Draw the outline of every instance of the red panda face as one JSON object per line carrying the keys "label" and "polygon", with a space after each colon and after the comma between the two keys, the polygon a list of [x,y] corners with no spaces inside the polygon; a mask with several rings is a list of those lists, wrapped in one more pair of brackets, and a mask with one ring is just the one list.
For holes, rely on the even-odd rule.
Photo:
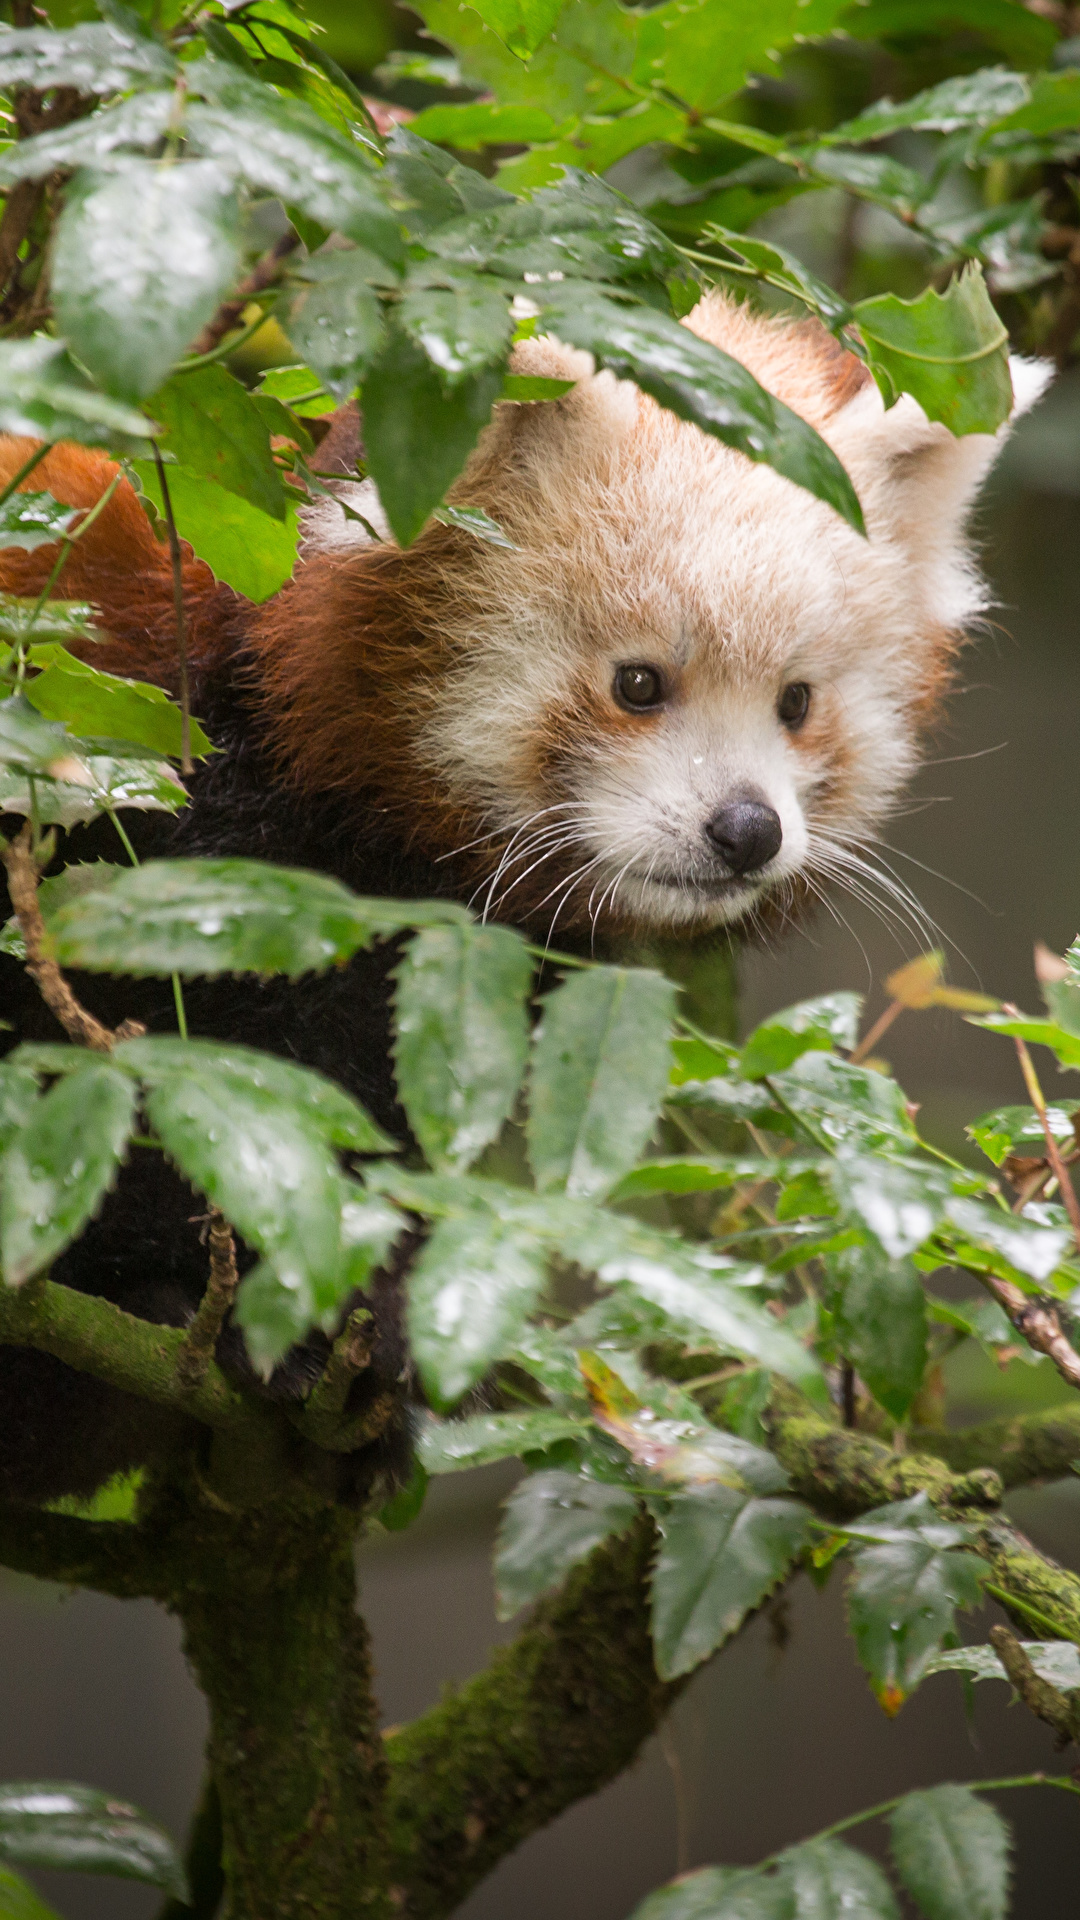
{"label": "red panda face", "polygon": [[[870,536],[864,540],[806,491],[721,445],[556,342],[533,342],[521,351],[521,370],[575,379],[574,391],[555,404],[501,407],[452,498],[491,514],[514,544],[511,551],[436,525],[408,552],[354,541],[355,528],[330,505],[312,527],[311,561],[272,617],[261,649],[272,696],[288,721],[281,741],[329,784],[373,790],[423,851],[450,864],[477,909],[546,934],[614,922],[646,931],[777,921],[837,880],[859,891],[866,878],[866,846],[917,764],[920,733],[940,701],[964,627],[986,603],[964,541],[964,516],[998,446],[984,435],[957,441],[906,398],[887,413],[864,368],[818,328],[762,318],[713,296],[688,323],[738,358],[827,438],[851,472]],[[304,666],[281,670],[281,648],[310,661],[316,721],[304,724]],[[323,641],[297,623],[306,601],[317,607]],[[367,482],[358,505],[374,525],[379,506]]]}

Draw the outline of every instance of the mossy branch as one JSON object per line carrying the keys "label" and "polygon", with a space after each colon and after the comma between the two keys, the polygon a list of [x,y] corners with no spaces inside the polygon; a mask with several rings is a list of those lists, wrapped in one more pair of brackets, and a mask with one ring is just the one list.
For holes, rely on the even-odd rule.
{"label": "mossy branch", "polygon": [[1068,1402],[1039,1412],[981,1423],[964,1429],[922,1431],[913,1436],[914,1444],[943,1460],[949,1468],[962,1473],[989,1467],[998,1472],[1006,1489],[1038,1480],[1065,1476],[1080,1457],[1080,1404]]}
{"label": "mossy branch", "polygon": [[186,1332],[136,1318],[105,1299],[39,1278],[18,1290],[0,1288],[0,1343],[40,1350],[111,1386],[190,1417],[216,1429],[261,1428],[272,1415],[235,1388],[212,1360],[199,1380],[187,1386],[180,1366],[187,1344]]}
{"label": "mossy branch", "polygon": [[774,1450],[790,1475],[794,1491],[831,1517],[843,1519],[880,1505],[902,1500],[924,1491],[936,1505],[952,1508],[993,1508],[999,1504],[1003,1491],[1002,1481],[990,1467],[981,1464],[972,1471],[955,1473],[941,1460],[925,1453],[898,1453],[880,1441],[836,1424],[813,1412],[793,1390],[777,1384],[768,1418]]}
{"label": "mossy branch", "polygon": [[390,1777],[387,1807],[393,1902],[411,1920],[442,1920],[507,1853],[569,1806],[604,1786],[628,1766],[683,1684],[662,1684],[655,1672],[649,1626],[647,1579],[654,1538],[651,1523],[642,1520],[622,1539],[593,1553],[552,1599],[540,1604],[516,1641],[496,1653],[488,1668],[418,1720],[387,1738]]}
{"label": "mossy branch", "polygon": [[167,1585],[166,1572],[160,1544],[148,1528],[123,1522],[97,1522],[6,1503],[0,1505],[0,1564],[12,1570],[71,1587],[87,1587],[118,1598],[164,1597]]}

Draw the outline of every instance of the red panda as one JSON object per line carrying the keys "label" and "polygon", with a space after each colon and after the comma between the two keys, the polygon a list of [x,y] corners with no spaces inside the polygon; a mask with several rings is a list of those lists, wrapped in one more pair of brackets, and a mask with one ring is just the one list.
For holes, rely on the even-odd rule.
{"label": "red panda", "polygon": [[[193,779],[194,806],[176,819],[142,814],[131,830],[141,853],[244,854],[332,871],[362,893],[453,895],[540,936],[589,942],[598,931],[701,931],[755,918],[780,922],[829,879],[845,875],[916,765],[920,736],[940,705],[965,626],[987,602],[964,536],[965,517],[1002,437],[955,438],[906,397],[887,412],[864,366],[815,323],[765,318],[716,294],[701,302],[687,324],[737,358],[824,436],[852,475],[867,523],[865,540],[807,492],[724,446],[554,340],[520,347],[515,370],[573,380],[559,402],[500,406],[450,498],[486,510],[508,537],[504,548],[434,520],[409,551],[368,534],[331,499],[310,511],[296,579],[261,608],[242,601],[188,553],[184,593],[196,707],[219,749]],[[292,1054],[344,1083],[401,1135],[390,1067],[388,979],[394,956],[385,949],[304,983],[198,982],[186,989],[193,1031]],[[0,1427],[0,1486],[22,1498],[89,1489],[156,1443],[144,1416],[46,1356],[0,1349],[0,1394],[24,1412]],[[54,1279],[109,1296],[149,1318],[183,1323],[206,1282],[192,1196],[157,1156],[139,1155],[101,1216],[54,1268]],[[62,592],[96,604],[104,637],[94,663],[177,688],[171,562],[126,480],[65,565]],[[104,456],[61,444],[24,483],[82,508],[94,504],[116,470]],[[79,997],[103,1018],[172,1027],[168,983],[77,979]],[[25,974],[0,957],[0,997],[18,1038],[59,1036]],[[40,592],[56,556],[49,547],[0,554],[0,588]],[[391,1304],[363,1392],[398,1378],[404,1358]],[[71,837],[67,858],[118,857],[108,821]],[[376,534],[386,529],[372,485],[340,483]],[[0,442],[0,481],[19,470],[31,443]],[[350,431],[345,412],[319,449],[330,468]],[[1021,398],[1035,398],[1043,374],[1020,365]],[[235,1335],[222,1361],[244,1366]]]}

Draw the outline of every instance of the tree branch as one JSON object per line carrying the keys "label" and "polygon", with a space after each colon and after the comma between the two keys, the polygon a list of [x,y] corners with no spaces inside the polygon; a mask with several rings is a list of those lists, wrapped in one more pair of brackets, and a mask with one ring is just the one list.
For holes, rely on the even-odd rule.
{"label": "tree branch", "polygon": [[286,260],[300,246],[299,236],[290,231],[280,237],[239,285],[234,296],[222,304],[193,344],[190,355],[199,358],[214,351],[227,334],[241,323],[243,311],[252,299],[275,283],[284,270]]}
{"label": "tree branch", "polygon": [[1080,1355],[1063,1332],[1055,1308],[1027,1295],[1014,1283],[992,1275],[978,1274],[978,1278],[996,1301],[1001,1305],[1019,1334],[1033,1350],[1045,1354],[1052,1360],[1060,1375],[1074,1388],[1080,1387]]}
{"label": "tree branch", "polygon": [[179,1369],[187,1338],[185,1331],[149,1322],[128,1314],[108,1300],[48,1281],[36,1280],[19,1289],[0,1289],[0,1344],[30,1347],[47,1353],[101,1381],[219,1429],[261,1428],[273,1417],[271,1410],[244,1396],[212,1360],[196,1384],[187,1386]]}
{"label": "tree branch", "polygon": [[1051,1727],[1057,1735],[1059,1747],[1073,1743],[1080,1731],[1080,1707],[1075,1697],[1066,1696],[1050,1683],[1040,1678],[1022,1645],[1006,1627],[997,1625],[990,1629],[990,1640],[1017,1694],[1029,1710]]}
{"label": "tree branch", "polygon": [[144,1032],[145,1028],[127,1022],[115,1033],[104,1026],[80,1004],[56,962],[47,955],[44,923],[38,899],[39,872],[32,848],[32,829],[29,820],[12,842],[0,835],[0,857],[7,871],[9,896],[26,946],[26,968],[46,1003],[73,1042],[99,1052],[108,1052],[117,1039]]}
{"label": "tree branch", "polygon": [[982,1463],[971,1472],[954,1473],[939,1459],[927,1454],[897,1453],[880,1441],[836,1425],[814,1413],[792,1389],[777,1385],[767,1419],[775,1451],[790,1475],[794,1491],[831,1516],[842,1519],[925,1491],[936,1505],[954,1508],[993,1508],[999,1503],[1004,1489],[997,1474]]}
{"label": "tree branch", "polygon": [[914,1444],[944,1461],[952,1470],[965,1473],[982,1468],[991,1468],[999,1474],[1006,1490],[1036,1480],[1065,1476],[1080,1456],[1080,1404],[1067,1403],[1035,1413],[982,1423],[964,1429],[919,1431],[912,1436]]}
{"label": "tree branch", "polygon": [[0,1504],[0,1564],[10,1569],[71,1587],[87,1587],[119,1598],[164,1597],[166,1589],[163,1559],[158,1541],[146,1527],[124,1522],[96,1522],[11,1504]]}
{"label": "tree branch", "polygon": [[409,1920],[442,1920],[502,1857],[564,1809],[603,1786],[625,1770],[683,1684],[663,1684],[656,1676],[651,1645],[646,1583],[654,1538],[651,1524],[643,1519],[623,1538],[594,1552],[553,1598],[540,1604],[518,1639],[495,1654],[488,1668],[417,1721],[386,1738],[391,1773],[387,1804],[391,1854],[392,1898]]}

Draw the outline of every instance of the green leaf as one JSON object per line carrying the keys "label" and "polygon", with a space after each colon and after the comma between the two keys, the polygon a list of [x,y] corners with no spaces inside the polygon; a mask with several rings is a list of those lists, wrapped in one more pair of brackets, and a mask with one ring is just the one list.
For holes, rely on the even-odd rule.
{"label": "green leaf", "polygon": [[424,108],[411,123],[411,131],[425,140],[446,145],[458,151],[475,151],[486,145],[529,144],[550,140],[557,132],[556,124],[549,113],[538,107],[512,105],[504,106],[481,101],[455,105],[435,105]]}
{"label": "green leaf", "polygon": [[165,427],[164,445],[180,465],[203,478],[211,479],[278,521],[285,521],[288,499],[272,457],[269,432],[257,405],[242,384],[217,363],[173,376],[149,399],[148,410]]}
{"label": "green leaf", "polygon": [[33,550],[41,546],[55,544],[68,530],[81,511],[56,500],[51,493],[19,491],[8,498],[0,507],[0,551],[11,549]]}
{"label": "green leaf", "polygon": [[790,1889],[781,1878],[753,1869],[732,1869],[709,1867],[685,1875],[651,1894],[634,1911],[631,1920],[793,1920]]}
{"label": "green leaf", "polygon": [[359,1153],[394,1152],[396,1144],[378,1128],[363,1108],[345,1089],[314,1070],[254,1049],[212,1041],[156,1036],[124,1041],[114,1048],[110,1059],[118,1066],[151,1084],[191,1068],[204,1069],[221,1083],[223,1095],[234,1085],[241,1094],[250,1090],[298,1110],[307,1125],[330,1144]]}
{"label": "green leaf", "polygon": [[363,900],[328,876],[241,859],[149,861],[138,869],[122,870],[109,885],[64,906],[52,925],[56,955],[62,965],[136,975],[155,974],[281,973],[294,977],[344,961],[373,940],[408,928],[459,920],[463,911],[452,904]]}
{"label": "green leaf", "polygon": [[843,1209],[866,1225],[892,1261],[899,1261],[922,1245],[946,1217],[957,1194],[983,1190],[982,1180],[910,1158],[902,1163],[876,1155],[843,1153],[837,1156],[829,1168],[832,1187]]}
{"label": "green leaf", "polygon": [[205,59],[185,68],[190,88],[207,94],[207,101],[191,101],[185,112],[185,131],[198,149],[228,164],[250,182],[296,207],[327,230],[336,230],[366,246],[394,265],[403,258],[399,224],[380,189],[380,179],[363,144],[328,124],[310,105],[294,98],[287,99],[224,62]]}
{"label": "green leaf", "polygon": [[0,1866],[0,1912],[6,1920],[59,1920],[59,1916],[39,1898],[35,1890],[19,1876]]}
{"label": "green leaf", "polygon": [[544,1409],[527,1413],[478,1415],[462,1420],[430,1420],[422,1427],[417,1444],[417,1455],[429,1473],[435,1475],[482,1466],[504,1458],[543,1451],[563,1439],[581,1438],[589,1434],[589,1423],[581,1418]]}
{"label": "green leaf", "polygon": [[176,62],[159,40],[128,30],[114,22],[95,22],[72,26],[60,31],[48,26],[6,32],[0,42],[0,90],[7,92],[15,86],[29,86],[43,93],[57,86],[71,87],[85,94],[107,95],[151,81],[169,85],[176,71]]}
{"label": "green leaf", "polygon": [[793,1006],[771,1016],[757,1027],[745,1044],[739,1058],[739,1070],[744,1078],[754,1080],[788,1068],[796,1059],[809,1050],[831,1051],[838,1047],[849,1049],[855,1046],[864,996],[846,991],[822,996]]}
{"label": "green leaf", "polygon": [[814,1049],[802,1055],[788,1071],[770,1076],[771,1089],[815,1137],[822,1136],[833,1148],[849,1147],[872,1151],[880,1149],[909,1151],[918,1144],[903,1092],[890,1077]]}
{"label": "green leaf", "polygon": [[846,1531],[868,1542],[856,1547],[848,1593],[849,1617],[859,1655],[881,1704],[889,1714],[895,1713],[923,1679],[947,1635],[954,1631],[956,1609],[977,1606],[985,1563],[965,1548],[970,1535],[967,1529],[939,1519],[924,1492],[909,1499],[874,1511]]}
{"label": "green leaf", "polygon": [[175,93],[171,90],[137,94],[116,105],[70,123],[12,144],[0,157],[0,187],[7,187],[22,179],[41,179],[61,168],[71,169],[98,164],[120,149],[155,145],[166,133],[175,109]]}
{"label": "green leaf", "polygon": [[168,763],[81,751],[78,760],[62,759],[56,765],[72,769],[71,781],[55,777],[35,779],[33,800],[27,775],[3,770],[4,753],[0,749],[0,811],[32,815],[35,803],[40,824],[68,827],[91,820],[105,809],[133,808],[138,810],[175,812],[188,803],[186,790]]}
{"label": "green leaf", "polygon": [[1042,136],[1059,132],[1072,132],[1080,119],[1080,78],[1074,68],[1059,72],[1037,74],[1029,83],[1029,98],[999,119],[991,131],[990,149],[997,144],[996,135],[1020,133]]}
{"label": "green leaf", "polygon": [[524,1070],[528,1047],[527,1002],[534,966],[524,942],[508,929],[467,924],[422,931],[410,944],[397,976],[395,1057],[399,1095],[416,1137],[432,1165],[470,1165],[496,1136],[512,1108]]}
{"label": "green leaf", "polygon": [[[989,1111],[965,1128],[966,1133],[982,1150],[995,1166],[1000,1166],[1011,1154],[1044,1159],[1046,1151],[1045,1135],[1039,1115],[1032,1106],[1010,1106]],[[1049,1105],[1046,1114],[1052,1135],[1058,1144],[1067,1151],[1075,1147],[1074,1114],[1079,1110]]]}
{"label": "green leaf", "polygon": [[334,411],[334,398],[322,388],[317,376],[306,366],[290,366],[266,369],[261,376],[256,397],[266,394],[278,398],[299,418],[325,417]]}
{"label": "green leaf", "polygon": [[750,1155],[687,1155],[647,1160],[622,1178],[609,1197],[616,1202],[632,1197],[656,1193],[678,1194],[709,1191],[730,1186],[742,1180],[774,1179],[788,1174],[793,1163]]}
{"label": "green leaf", "polygon": [[688,1079],[669,1088],[666,1105],[699,1107],[737,1121],[755,1121],[766,1123],[773,1129],[775,1122],[784,1122],[790,1132],[790,1123],[777,1109],[770,1091],[766,1088],[730,1077],[718,1075],[706,1080]]}
{"label": "green leaf", "polygon": [[991,1014],[971,1019],[970,1024],[1004,1035],[1021,1038],[1031,1043],[1045,1045],[1053,1051],[1063,1069],[1080,1068],[1080,1036],[1050,1020],[1022,1015]]}
{"label": "green leaf", "polygon": [[[83,640],[98,643],[103,637],[100,628],[95,624],[96,610],[89,602],[47,599],[41,607],[36,599],[0,594],[0,635],[13,642],[22,640],[33,662],[49,655],[43,654],[43,643]],[[28,498],[17,494],[12,500]]]}
{"label": "green leaf", "polygon": [[433,517],[441,523],[472,534],[486,543],[508,551],[520,551],[496,522],[480,508],[443,506],[436,509]]}
{"label": "green leaf", "polygon": [[130,157],[102,172],[82,170],[66,192],[64,209],[53,236],[51,283],[58,325],[84,364],[105,389],[129,399],[140,399],[156,390],[183,349],[209,320],[237,278],[240,260],[239,213],[234,179],[211,161],[157,162]]}
{"label": "green leaf", "polygon": [[1052,21],[1036,16],[1013,0],[868,0],[866,5],[852,4],[843,16],[843,31],[862,40],[919,38],[946,30],[966,29],[1018,66],[1037,67],[1046,65],[1053,55],[1058,29]]}
{"label": "green leaf", "polygon": [[408,1277],[408,1323],[410,1344],[427,1397],[439,1409],[451,1407],[485,1374],[493,1360],[516,1341],[547,1280],[545,1249],[511,1225],[476,1218],[438,1221]]}
{"label": "green leaf", "polygon": [[163,1889],[181,1902],[189,1898],[185,1874],[172,1839],[164,1829],[137,1808],[103,1792],[82,1786],[44,1781],[9,1781],[0,1786],[0,1856],[18,1863],[53,1870],[98,1873],[135,1880]]}
{"label": "green leaf", "polygon": [[531,1067],[527,1137],[530,1162],[541,1190],[560,1188],[580,1194],[605,1192],[633,1164],[653,1129],[668,1077],[676,989],[659,974],[642,969],[596,967],[577,973],[545,999]]}
{"label": "green leaf", "polygon": [[965,1786],[947,1784],[907,1794],[890,1816],[892,1851],[898,1874],[927,1920],[1007,1920],[1010,1832],[996,1809]]}
{"label": "green leaf", "polygon": [[410,1477],[378,1511],[377,1520],[387,1531],[397,1532],[406,1530],[418,1516],[424,1504],[430,1476],[420,1461],[414,1458]]}
{"label": "green leaf", "polygon": [[150,429],[145,419],[127,405],[95,390],[80,373],[61,342],[41,335],[26,339],[0,341],[0,432],[55,442],[66,438],[88,445],[124,445],[132,441],[145,445]]}
{"label": "green leaf", "polygon": [[[1061,1690],[1069,1692],[1080,1690],[1080,1650],[1073,1641],[1055,1641],[1048,1642],[1021,1642],[1022,1649],[1040,1678]],[[995,1680],[1008,1681],[1008,1673],[992,1645],[974,1645],[941,1652],[931,1663],[927,1672],[960,1671],[969,1675],[973,1681]]]}
{"label": "green leaf", "polygon": [[823,137],[823,144],[859,143],[879,139],[905,128],[950,133],[964,127],[984,125],[1016,110],[1030,98],[1030,83],[1024,75],[996,67],[956,75],[897,104],[886,96],[853,119],[840,124]]}
{"label": "green leaf", "polygon": [[519,404],[551,401],[560,399],[577,384],[571,380],[550,379],[545,377],[508,374],[504,377],[499,399]]}
{"label": "green leaf", "polygon": [[0,1061],[0,1154],[28,1122],[38,1097],[38,1079],[32,1068],[21,1060],[14,1060],[10,1058]]}
{"label": "green leaf", "polygon": [[305,284],[291,303],[286,326],[294,347],[337,398],[344,399],[353,392],[376,359],[384,343],[386,331],[383,310],[376,289],[393,283],[395,276],[376,255],[363,248],[346,249],[337,247],[309,258],[298,273]]}
{"label": "green leaf", "polygon": [[657,1512],[662,1544],[652,1576],[652,1625],[658,1674],[667,1681],[692,1670],[736,1632],[743,1619],[781,1580],[808,1537],[809,1513],[801,1503],[783,1499],[759,1499],[722,1486],[691,1488],[666,1500]]}
{"label": "green leaf", "polygon": [[[733,7],[728,0],[670,0],[643,16],[633,77],[638,82],[667,89],[701,114],[743,87],[749,73],[776,70],[776,49],[791,41],[800,28],[799,7],[790,0],[761,0],[757,7]],[[846,0],[816,7],[817,20],[805,30],[816,33],[827,32],[833,19],[843,10]]]}
{"label": "green leaf", "polygon": [[[24,683],[25,697],[35,709],[49,719],[64,722],[74,734],[88,737],[105,736],[177,758],[181,751],[181,711],[163,690],[146,682],[122,678],[96,669],[58,647],[43,671]],[[196,757],[203,757],[212,751],[210,740],[196,719],[190,720],[191,750]]]}
{"label": "green leaf", "polygon": [[397,323],[419,348],[451,389],[467,376],[503,362],[513,329],[507,283],[491,277],[448,272],[433,262],[423,262],[411,269],[397,311]]}
{"label": "green leaf", "polygon": [[965,1198],[956,1198],[951,1202],[946,1237],[956,1252],[959,1264],[966,1264],[966,1249],[982,1246],[991,1250],[1009,1264],[1017,1277],[1021,1276],[1040,1284],[1048,1280],[1073,1243],[1069,1226],[1040,1220],[1034,1207],[1029,1207],[1024,1216],[1016,1216],[996,1205]]}
{"label": "green leaf", "polygon": [[94,1215],[116,1175],[134,1118],[135,1094],[129,1080],[114,1067],[88,1053],[86,1066],[62,1079],[36,1101],[19,1133],[9,1143],[0,1164],[0,1262],[7,1285],[16,1287],[46,1267],[80,1232]]}
{"label": "green leaf", "polygon": [[850,479],[834,453],[805,421],[764,390],[741,363],[692,333],[669,316],[649,308],[623,305],[594,289],[569,288],[560,299],[546,286],[541,292],[546,317],[560,338],[593,354],[598,365],[635,382],[661,404],[755,461],[766,463],[831,506],[859,532],[864,532],[862,513]]}
{"label": "green leaf", "polygon": [[873,1243],[850,1247],[828,1258],[830,1276],[840,1289],[836,1310],[836,1341],[881,1405],[898,1421],[906,1416],[921,1384],[927,1359],[925,1298],[918,1274],[908,1260],[890,1258]]}
{"label": "green leaf", "polygon": [[470,0],[473,9],[513,53],[526,60],[551,32],[567,0]]}
{"label": "green leaf", "polygon": [[590,1480],[573,1473],[554,1470],[529,1475],[506,1501],[494,1557],[498,1617],[504,1621],[560,1585],[572,1568],[589,1555],[598,1545],[627,1531],[639,1511],[637,1499],[631,1490]]}
{"label": "green leaf", "polygon": [[[258,605],[274,595],[292,575],[296,562],[299,533],[299,505],[289,502],[282,522],[223,486],[208,486],[205,478],[183,466],[169,464],[167,474],[170,502],[177,531],[219,579]],[[149,499],[160,519],[164,520],[164,504],[155,462],[149,459],[128,462],[137,474],[143,496]]]}
{"label": "green leaf", "polygon": [[829,285],[812,274],[796,256],[773,244],[711,222],[703,228],[702,239],[708,244],[721,247],[751,269],[755,276],[784,292],[794,295],[813,309],[831,329],[849,321],[852,308]]}
{"label": "green leaf", "polygon": [[790,1920],[900,1920],[898,1904],[886,1877],[874,1861],[831,1838],[816,1838],[784,1852],[778,1862],[779,1877],[790,1889]]}
{"label": "green leaf", "polygon": [[993,433],[1010,415],[1013,395],[1008,365],[1008,334],[992,306],[979,267],[970,264],[951,282],[943,295],[931,287],[911,302],[889,294],[862,301],[853,310],[876,379],[888,407],[907,391],[919,402],[930,420],[943,422],[954,434]]}
{"label": "green leaf", "polygon": [[[96,861],[67,866],[59,874],[43,879],[39,885],[37,899],[46,928],[51,918],[66,901],[110,882],[123,869],[112,863]],[[25,946],[17,918],[11,916],[0,935],[0,950],[22,960],[26,959]],[[73,1050],[76,1058],[80,1057],[79,1050]]]}
{"label": "green leaf", "polygon": [[797,160],[818,181],[848,190],[862,199],[884,207],[903,220],[910,220],[926,196],[926,183],[920,174],[888,157],[826,146],[798,149]]}
{"label": "green leaf", "polygon": [[392,326],[386,346],[364,381],[362,407],[369,468],[395,537],[402,546],[410,545],[463,467],[488,419],[501,387],[501,369],[488,369],[464,377],[449,391],[428,358],[403,332]]}

